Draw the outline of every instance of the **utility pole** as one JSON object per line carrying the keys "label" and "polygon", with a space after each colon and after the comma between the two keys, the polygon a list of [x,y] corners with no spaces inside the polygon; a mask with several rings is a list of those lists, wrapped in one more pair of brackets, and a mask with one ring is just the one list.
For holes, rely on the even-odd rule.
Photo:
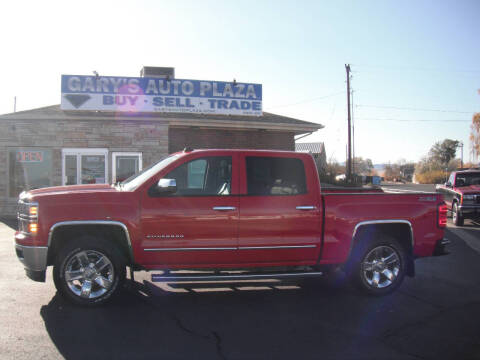
{"label": "utility pole", "polygon": [[16,111],[16,95],[14,98],[14,114]]}
{"label": "utility pole", "polygon": [[351,117],[350,94],[350,66],[349,64],[345,64],[346,71],[347,77],[347,95],[348,117],[348,129],[347,162],[347,172],[346,176],[347,178],[347,182],[352,182],[352,164],[351,141]]}
{"label": "utility pole", "polygon": [[351,90],[351,112],[352,132],[352,173],[355,174],[355,131],[354,112],[354,90]]}
{"label": "utility pole", "polygon": [[460,141],[458,146],[461,148],[461,169],[463,169],[463,147],[464,145],[462,141]]}

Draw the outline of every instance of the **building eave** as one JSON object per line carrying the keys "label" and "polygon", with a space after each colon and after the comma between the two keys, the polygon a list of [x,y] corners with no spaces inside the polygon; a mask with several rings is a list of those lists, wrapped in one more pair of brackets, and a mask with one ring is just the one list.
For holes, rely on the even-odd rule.
{"label": "building eave", "polygon": [[152,120],[158,122],[163,122],[171,126],[186,127],[220,128],[227,129],[240,129],[263,130],[292,132],[297,135],[314,132],[325,127],[323,125],[269,113],[264,113],[264,116],[254,117],[250,117],[230,115],[219,115],[193,114],[189,118],[187,114],[179,116],[173,113],[159,114],[161,113],[130,113],[99,112],[91,111],[87,112],[69,111],[64,111],[60,109],[58,105],[52,106],[15,113],[0,115],[0,120],[40,121],[42,120],[71,121],[87,121],[91,120],[110,121],[139,121]]}

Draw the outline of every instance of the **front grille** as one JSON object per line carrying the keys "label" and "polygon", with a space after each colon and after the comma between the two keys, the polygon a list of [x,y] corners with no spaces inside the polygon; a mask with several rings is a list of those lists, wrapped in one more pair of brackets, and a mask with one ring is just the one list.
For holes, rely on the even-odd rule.
{"label": "front grille", "polygon": [[29,210],[30,204],[28,203],[26,203],[20,200],[18,203],[17,210],[17,216],[19,217],[22,215],[27,217],[29,214]]}
{"label": "front grille", "polygon": [[28,233],[29,231],[28,227],[29,221],[24,219],[20,219],[19,217],[18,222],[18,230],[21,232]]}

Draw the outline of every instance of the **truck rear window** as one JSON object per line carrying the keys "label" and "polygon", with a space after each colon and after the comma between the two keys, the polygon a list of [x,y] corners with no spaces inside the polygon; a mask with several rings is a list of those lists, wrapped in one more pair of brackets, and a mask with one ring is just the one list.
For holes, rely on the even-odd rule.
{"label": "truck rear window", "polygon": [[246,157],[247,181],[247,189],[248,195],[293,195],[302,194],[307,192],[305,173],[304,166],[302,160],[293,158],[263,157]]}

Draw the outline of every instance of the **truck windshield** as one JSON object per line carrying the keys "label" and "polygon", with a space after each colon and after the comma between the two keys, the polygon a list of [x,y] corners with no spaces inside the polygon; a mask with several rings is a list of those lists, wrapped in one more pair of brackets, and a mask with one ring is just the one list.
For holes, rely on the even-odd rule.
{"label": "truck windshield", "polygon": [[480,172],[478,173],[469,173],[471,174],[465,173],[461,174],[457,174],[456,181],[456,186],[459,187],[474,185],[480,185]]}
{"label": "truck windshield", "polygon": [[164,168],[177,159],[183,155],[181,154],[174,154],[176,155],[171,155],[150,166],[146,168],[140,172],[128,178],[122,182],[120,184],[121,189],[127,191],[133,191],[150,178]]}

